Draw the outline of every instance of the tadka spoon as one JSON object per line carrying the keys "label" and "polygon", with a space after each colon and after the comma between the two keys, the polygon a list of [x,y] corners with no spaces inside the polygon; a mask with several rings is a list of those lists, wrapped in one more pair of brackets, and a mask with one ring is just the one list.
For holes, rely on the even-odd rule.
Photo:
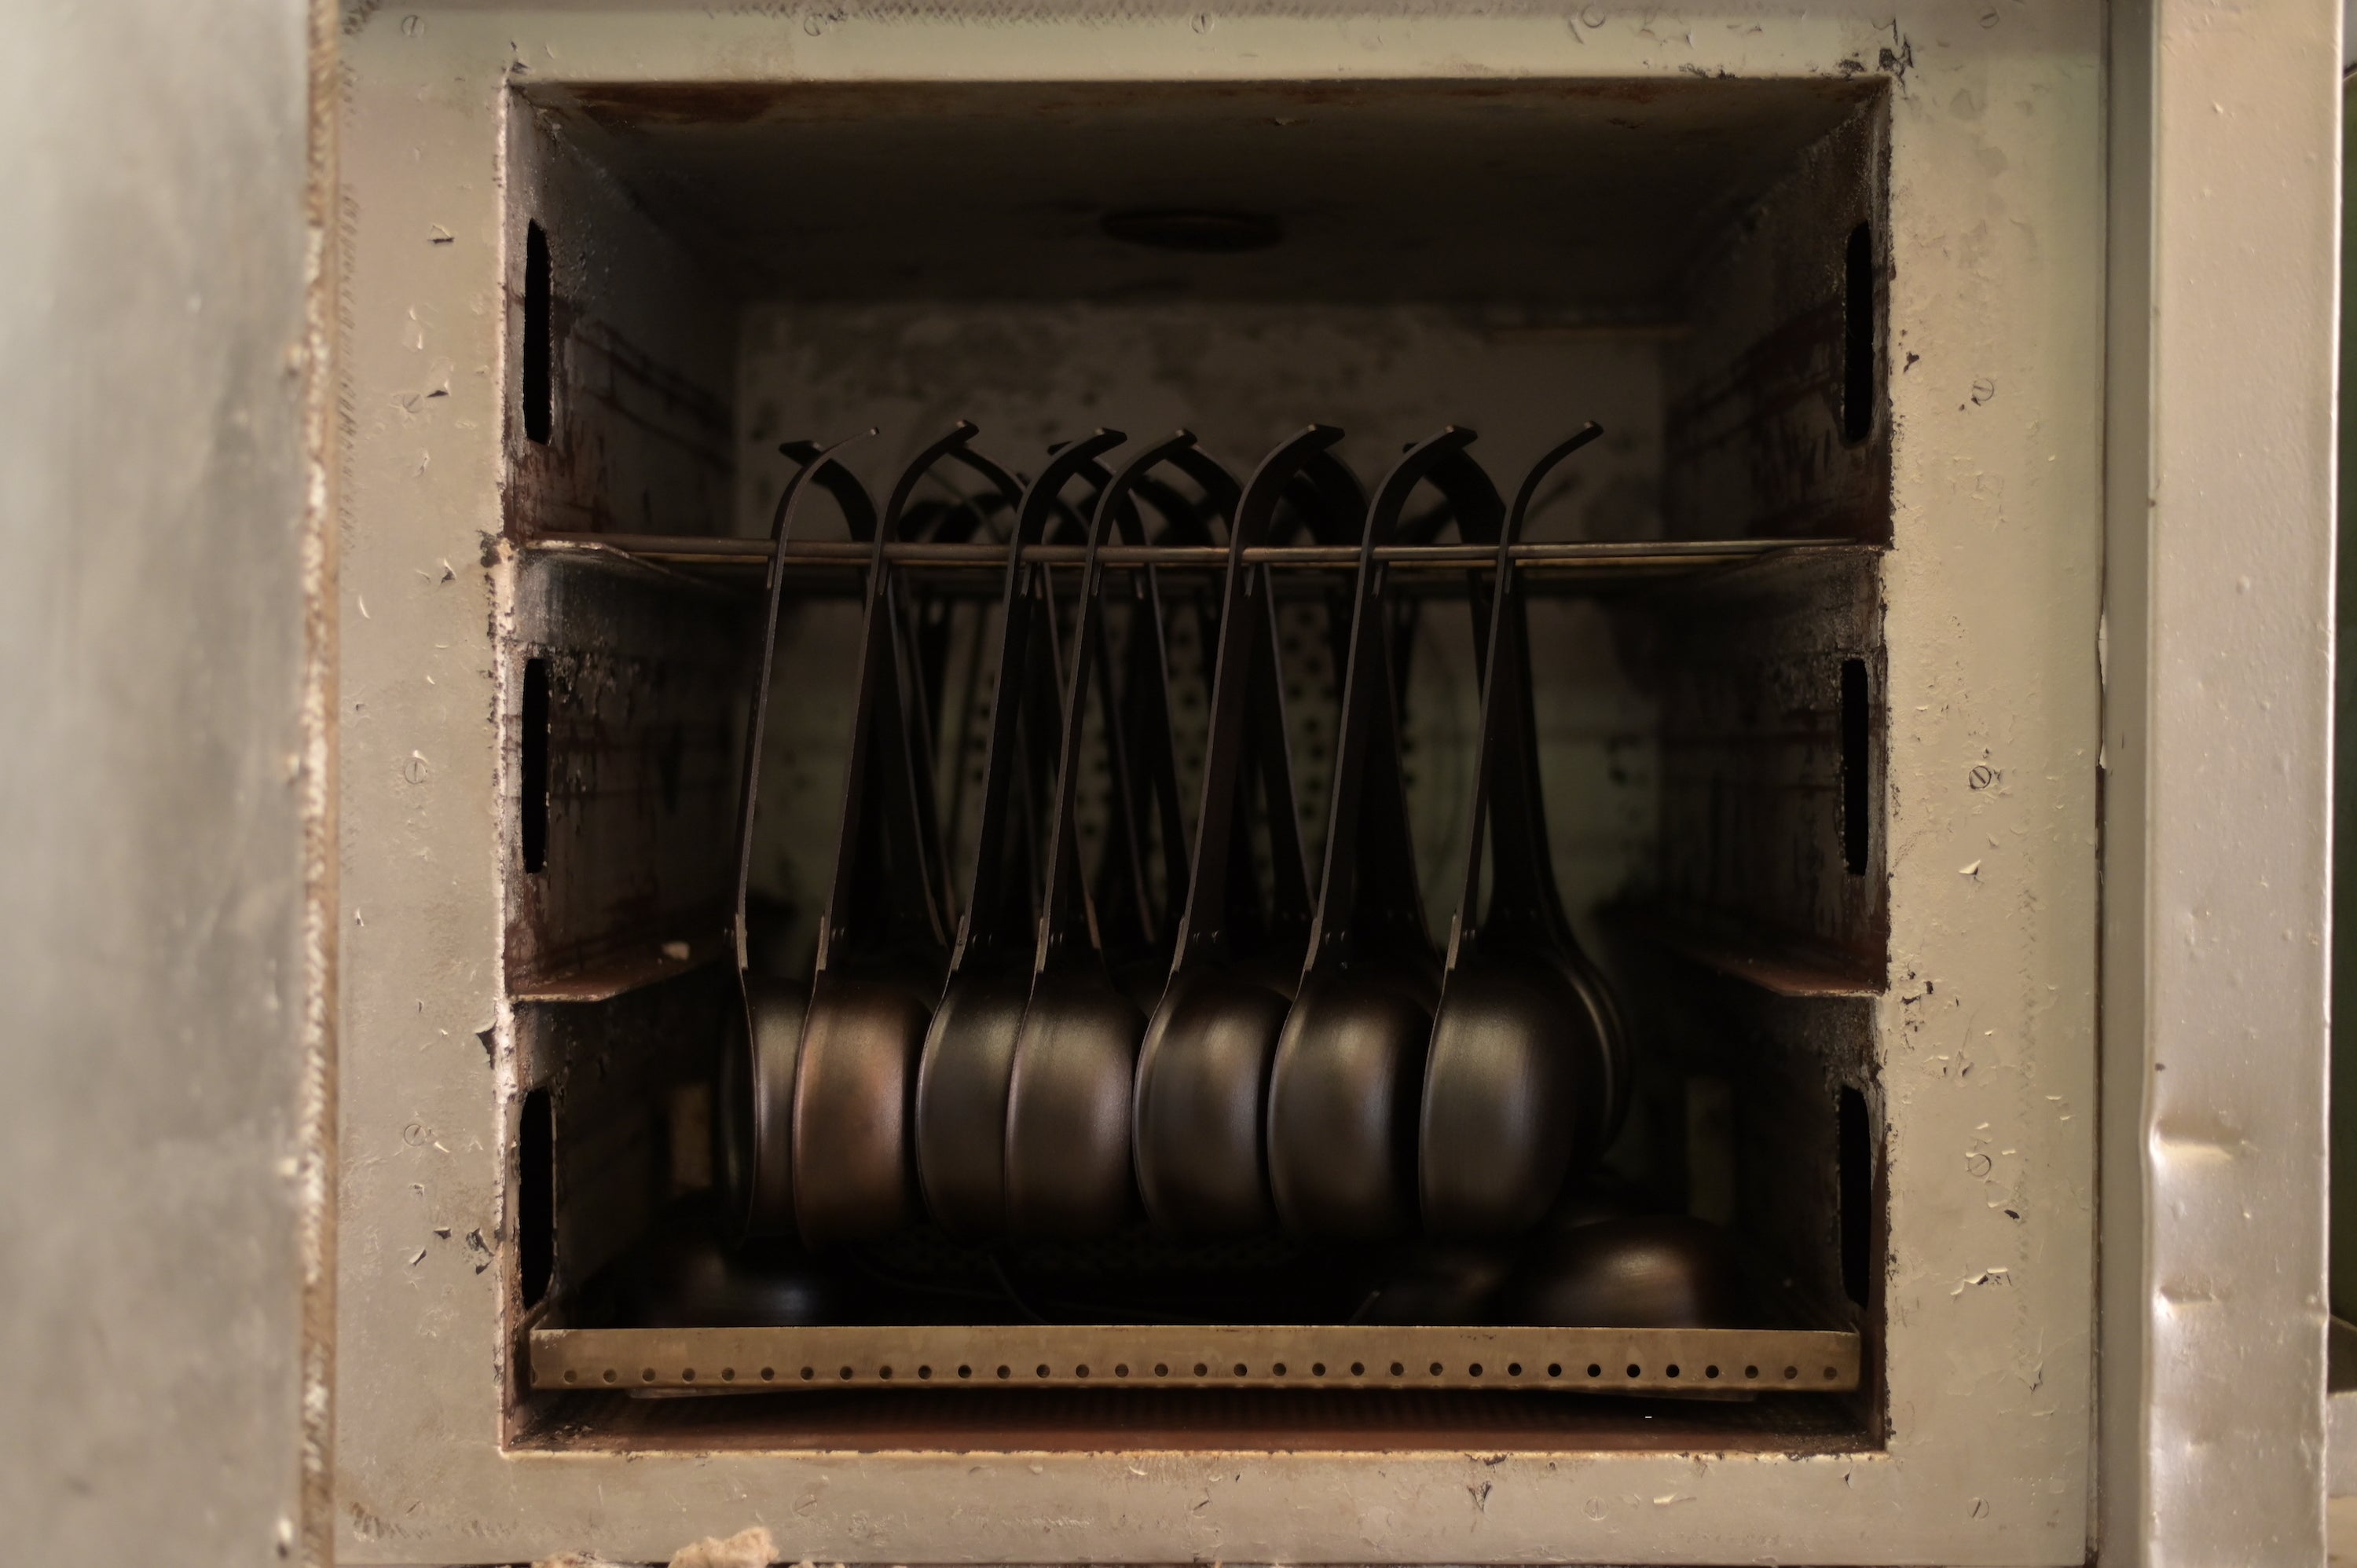
{"label": "tadka spoon", "polygon": [[[1481,465],[1467,451],[1458,451],[1435,466],[1428,481],[1443,496],[1443,504],[1421,521],[1427,538],[1452,522],[1462,543],[1497,546],[1507,525],[1509,507]],[[1626,1039],[1608,982],[1570,937],[1566,923],[1563,953],[1567,972],[1581,987],[1586,1004],[1596,1015],[1606,1047],[1599,1063],[1601,1080],[1588,1101],[1599,1118],[1598,1145],[1609,1144],[1628,1103],[1630,1078]],[[1518,725],[1523,743],[1507,746],[1517,766],[1493,779],[1494,810],[1518,824],[1536,821],[1534,854],[1545,854],[1543,816],[1533,818],[1544,799],[1529,681],[1525,673],[1519,702],[1511,705],[1502,722]],[[1544,456],[1526,476],[1517,496],[1513,537],[1519,541],[1539,485],[1562,459],[1602,433],[1591,424]],[[1475,658],[1485,658],[1490,635],[1491,595],[1480,571],[1469,574],[1469,596]],[[1405,688],[1407,656],[1415,641],[1415,606],[1411,604],[1400,618],[1399,667]],[[1513,632],[1523,671],[1530,668],[1524,621],[1518,619]]]}
{"label": "tadka spoon", "polygon": [[876,530],[865,603],[853,727],[835,854],[795,1074],[791,1140],[796,1225],[812,1247],[887,1234],[912,1219],[918,1205],[911,1114],[920,1051],[941,989],[947,953],[938,901],[929,779],[920,779],[905,703],[916,680],[892,584],[896,571],[888,552],[917,482],[932,465],[973,440],[974,427],[962,421],[905,467]]}
{"label": "tadka spoon", "polygon": [[1300,1234],[1365,1240],[1394,1235],[1411,1225],[1415,1215],[1415,1128],[1437,976],[1415,878],[1399,756],[1396,696],[1392,675],[1387,576],[1374,553],[1390,539],[1409,498],[1436,465],[1473,441],[1473,433],[1452,425],[1410,448],[1385,476],[1368,508],[1354,591],[1340,719],[1335,738],[1324,867],[1305,971],[1278,1040],[1270,1082],[1265,1136],[1273,1201],[1286,1230]]}
{"label": "tadka spoon", "polygon": [[1024,1239],[1078,1239],[1104,1234],[1121,1224],[1135,1208],[1129,1133],[1133,1073],[1145,1018],[1110,974],[1098,941],[1080,861],[1076,816],[1083,723],[1095,645],[1103,634],[1103,546],[1110,524],[1141,475],[1196,438],[1182,430],[1136,455],[1118,471],[1098,498],[1084,557],[1048,844],[1046,900],[1039,922],[1030,995],[1017,1036],[1006,1111],[1006,1170],[1008,1232]]}
{"label": "tadka spoon", "polygon": [[781,491],[770,529],[771,552],[764,582],[765,607],[740,778],[733,918],[734,949],[742,1005],[730,1015],[719,1052],[716,1089],[716,1173],[730,1225],[739,1237],[783,1235],[794,1230],[791,1121],[794,1080],[809,992],[806,984],[752,970],[748,906],[754,830],[766,725],[782,601],[785,549],[802,499],[813,487],[831,489],[855,532],[860,525],[856,508],[873,517],[872,504],[845,469],[832,485],[818,478],[845,445],[876,433],[873,429],[809,454]]}
{"label": "tadka spoon", "polygon": [[[1243,770],[1255,738],[1253,719],[1268,706],[1276,657],[1268,574],[1247,564],[1244,552],[1265,542],[1280,499],[1311,458],[1340,438],[1340,429],[1310,425],[1266,456],[1244,488],[1231,523],[1195,840],[1171,971],[1143,1038],[1132,1114],[1137,1182],[1150,1219],[1167,1230],[1188,1236],[1249,1234],[1273,1222],[1263,1140],[1269,1065],[1290,999],[1258,969],[1237,964],[1232,906],[1235,838],[1250,780]],[[1288,798],[1269,802],[1273,827],[1294,811]],[[1301,879],[1297,838],[1293,841],[1295,881]]]}
{"label": "tadka spoon", "polygon": [[1120,431],[1102,431],[1054,456],[1023,495],[1010,537],[974,865],[947,984],[921,1050],[915,1110],[917,1164],[926,1206],[934,1220],[953,1235],[984,1240],[1000,1236],[1006,1226],[1005,1148],[1007,1097],[1016,1042],[1031,987],[1037,929],[1024,917],[1032,901],[1023,824],[1014,820],[1023,727],[1054,725],[1060,715],[1046,704],[1026,702],[1048,640],[1042,621],[1052,616],[1046,570],[1022,560],[1022,550],[1039,542],[1062,489],[1099,455],[1127,439]]}
{"label": "tadka spoon", "polygon": [[[1556,465],[1602,433],[1592,424],[1545,454],[1526,476],[1498,539],[1459,903],[1452,920],[1441,997],[1435,1015],[1421,1108],[1419,1149],[1421,1206],[1427,1231],[1452,1238],[1502,1235],[1526,1229],[1544,1214],[1570,1173],[1596,1157],[1610,1122],[1614,1018],[1598,1000],[1598,984],[1570,955],[1577,950],[1551,868],[1530,746],[1527,638],[1512,551],[1540,482]],[[1493,886],[1486,915],[1480,907],[1486,830]]]}

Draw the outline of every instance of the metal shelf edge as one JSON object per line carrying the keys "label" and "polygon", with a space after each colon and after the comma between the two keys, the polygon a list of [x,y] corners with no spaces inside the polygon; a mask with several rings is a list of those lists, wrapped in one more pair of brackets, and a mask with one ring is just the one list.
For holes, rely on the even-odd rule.
{"label": "metal shelf edge", "polygon": [[1863,1341],[1856,1331],[1811,1329],[1115,1326],[1000,1326],[533,1329],[530,1336],[531,1384],[539,1390],[792,1391],[856,1388],[989,1388],[1535,1389],[1581,1392],[1853,1391],[1859,1386]]}

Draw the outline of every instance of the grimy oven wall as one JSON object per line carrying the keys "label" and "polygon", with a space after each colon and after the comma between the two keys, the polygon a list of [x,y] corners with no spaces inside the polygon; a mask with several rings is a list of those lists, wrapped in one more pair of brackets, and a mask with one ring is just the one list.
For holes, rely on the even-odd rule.
{"label": "grimy oven wall", "polygon": [[[2099,89],[2097,7],[1939,5],[1871,16],[1758,7],[1739,18],[1375,16],[1305,10],[1261,20],[1038,9],[992,19],[438,9],[355,16],[346,41],[343,732],[346,968],[337,1464],[342,1561],[505,1563],[571,1551],[658,1562],[692,1539],[766,1522],[787,1556],[859,1561],[1492,1560],[2082,1563],[2086,1552],[2092,1146]],[[1827,1455],[1448,1452],[1200,1454],[550,1453],[512,1448],[506,1402],[528,1283],[513,1153],[536,1086],[615,1110],[561,1184],[595,1213],[594,1178],[639,1194],[661,1189],[663,1134],[646,1107],[694,1062],[602,1048],[598,1029],[694,1036],[694,981],[593,1004],[535,1000],[661,973],[673,941],[696,953],[718,880],[697,847],[728,787],[726,714],[675,697],[654,711],[698,738],[676,779],[598,693],[725,689],[735,678],[726,619],[626,571],[559,575],[512,547],[515,529],[705,530],[776,482],[740,451],[826,409],[757,403],[792,381],[794,306],[705,269],[693,225],[657,223],[584,141],[531,131],[519,93],[618,82],[1605,76],[1681,88],[1717,74],[1878,81],[1888,99],[1889,212],[1880,236],[1891,551],[1872,574],[1750,589],[1824,605],[1822,654],[1868,649],[1882,737],[1869,893],[1792,933],[1888,940],[1887,978],[1856,999],[1760,998],[1725,1050],[1818,1040],[1834,1068],[1876,1090],[1889,1235],[1880,1349],[1888,1438]],[[1629,432],[1595,464],[1598,479],[1672,478],[1680,400],[1738,347],[1699,321],[1685,339],[1512,344],[1475,325],[1497,363],[1529,351],[1576,406]],[[1591,736],[1626,728],[1658,784],[1589,802],[1618,842],[1564,852],[1579,897],[1622,886],[1675,895],[1683,806],[1660,747],[1680,710],[1599,658]],[[516,866],[524,671],[535,656],[601,735],[595,771],[554,785],[544,871]],[[531,216],[547,219],[565,360],[549,453],[517,429]],[[1751,531],[1668,486],[1609,521],[1688,535]],[[594,1226],[557,1237],[556,1294],[630,1228],[610,1202]],[[1261,408],[1144,412],[1198,420],[1232,462],[1253,456]],[[1277,408],[1265,418],[1362,418],[1384,441],[1415,407]],[[932,406],[1036,442],[1046,400],[1030,409]],[[533,919],[529,875],[574,878],[546,914],[606,910],[573,928]],[[597,813],[651,792],[664,806],[620,813],[651,836],[619,851]],[[1463,318],[1403,317],[1437,363]],[[1489,437],[1501,454],[1540,437],[1506,419]],[[679,1019],[632,1017],[659,993],[681,996]],[[1600,652],[1603,619],[1579,611],[1574,641]]]}

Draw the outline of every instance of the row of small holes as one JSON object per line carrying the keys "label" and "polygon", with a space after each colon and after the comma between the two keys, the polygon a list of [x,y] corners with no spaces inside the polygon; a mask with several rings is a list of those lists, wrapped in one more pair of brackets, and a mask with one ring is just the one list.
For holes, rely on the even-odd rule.
{"label": "row of small holes", "polygon": [[[1670,1363],[1663,1369],[1666,1380],[1680,1379],[1681,1366]],[[877,1369],[878,1380],[890,1380],[895,1373],[888,1364]],[[1593,1380],[1604,1375],[1601,1364],[1589,1364],[1586,1375]],[[1523,1369],[1518,1361],[1505,1368],[1508,1378],[1521,1378]],[[813,1380],[817,1374],[814,1367],[802,1367],[799,1372],[802,1381]],[[1783,1368],[1784,1381],[1797,1380],[1801,1374],[1795,1366]],[[1719,1379],[1720,1368],[1712,1364],[1703,1369],[1706,1380]],[[1627,1376],[1633,1380],[1642,1377],[1642,1367],[1632,1363],[1627,1367]],[[933,1369],[927,1364],[916,1369],[920,1380],[931,1380]],[[1467,1374],[1476,1379],[1484,1375],[1481,1363],[1469,1363]],[[843,1366],[838,1374],[840,1380],[851,1380],[856,1375],[854,1367]],[[1270,1375],[1279,1378],[1286,1376],[1286,1363],[1273,1363]],[[1838,1380],[1838,1369],[1828,1365],[1822,1372],[1825,1380]],[[1208,1365],[1198,1362],[1192,1370],[1197,1379],[1210,1376]],[[1086,1380],[1090,1375],[1090,1368],[1082,1363],[1074,1368],[1074,1377]],[[1313,1363],[1310,1375],[1322,1378],[1328,1373],[1325,1363]],[[1743,1369],[1746,1380],[1757,1380],[1760,1374],[1758,1366],[1748,1366]],[[737,1376],[735,1368],[724,1368],[719,1375],[723,1381],[734,1381]],[[1394,1361],[1389,1366],[1392,1377],[1405,1376],[1405,1364]],[[1053,1376],[1050,1367],[1043,1363],[1037,1368],[1038,1378],[1047,1380]],[[763,1367],[759,1373],[762,1381],[775,1380],[774,1368]],[[1545,1372],[1551,1380],[1562,1376],[1561,1364],[1550,1364]],[[682,1369],[681,1381],[693,1383],[697,1373],[691,1368]],[[619,1380],[617,1369],[606,1369],[602,1380],[610,1384]],[[656,1369],[645,1368],[641,1373],[643,1382],[656,1381]],[[1232,1372],[1239,1378],[1250,1375],[1247,1364],[1236,1363]],[[1116,1365],[1114,1375],[1124,1380],[1130,1375],[1127,1364]],[[1445,1364],[1436,1361],[1430,1365],[1431,1376],[1444,1376]],[[971,1379],[973,1369],[963,1364],[956,1369],[959,1379]],[[1350,1369],[1352,1377],[1364,1376],[1363,1363],[1353,1362]],[[996,1368],[996,1378],[1006,1380],[1012,1374],[1009,1366]],[[578,1371],[567,1369],[564,1380],[569,1384],[578,1382]],[[1157,1378],[1169,1376],[1167,1364],[1157,1364],[1153,1370]]]}

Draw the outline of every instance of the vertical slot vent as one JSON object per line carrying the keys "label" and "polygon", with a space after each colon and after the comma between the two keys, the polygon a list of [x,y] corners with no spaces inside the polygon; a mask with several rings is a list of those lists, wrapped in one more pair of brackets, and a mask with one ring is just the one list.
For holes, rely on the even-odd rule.
{"label": "vertical slot vent", "polygon": [[1877,343],[1872,235],[1868,225],[1861,223],[1852,231],[1846,246],[1845,274],[1843,420],[1845,439],[1852,444],[1865,440],[1872,431]]}
{"label": "vertical slot vent", "polygon": [[535,1305],[544,1297],[552,1279],[554,1251],[554,1158],[553,1109],[548,1090],[543,1088],[531,1090],[524,1099],[518,1135],[518,1232],[521,1294],[525,1307]]}
{"label": "vertical slot vent", "polygon": [[1865,1097],[1858,1089],[1844,1085],[1839,1094],[1838,1152],[1840,1257],[1844,1292],[1853,1304],[1867,1305],[1872,1269],[1871,1243],[1874,1156]]}
{"label": "vertical slot vent", "polygon": [[550,714],[550,689],[545,660],[534,658],[526,660],[522,702],[519,771],[520,808],[520,844],[524,871],[531,874],[542,873],[545,865],[548,831]]}
{"label": "vertical slot vent", "polygon": [[1870,708],[1867,667],[1863,658],[1845,659],[1842,669],[1840,714],[1842,829],[1845,861],[1850,875],[1864,875],[1867,868],[1870,823],[1869,767]]}
{"label": "vertical slot vent", "polygon": [[551,437],[553,413],[552,361],[552,283],[550,252],[545,231],[535,221],[527,227],[526,244],[522,362],[522,397],[525,435],[534,443],[546,444]]}

